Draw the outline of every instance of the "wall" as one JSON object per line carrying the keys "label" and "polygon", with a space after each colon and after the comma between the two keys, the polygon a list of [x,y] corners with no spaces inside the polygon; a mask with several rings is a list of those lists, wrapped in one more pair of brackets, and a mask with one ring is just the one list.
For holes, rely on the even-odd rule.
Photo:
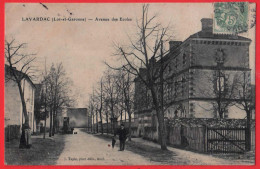
{"label": "wall", "polygon": [[[5,83],[5,128],[9,126],[9,125],[13,125],[20,126],[20,131],[21,129],[22,124],[24,121],[24,116],[22,110],[22,104],[21,102],[19,90],[17,84],[12,80],[6,80]],[[31,128],[32,132],[36,131],[36,122],[34,119],[34,95],[35,89],[30,82],[26,79],[25,78],[22,82],[22,88],[24,91],[24,97],[29,118],[29,125]]]}
{"label": "wall", "polygon": [[[192,69],[194,70],[190,70],[193,72],[191,76],[192,77],[190,85],[190,88],[193,88],[192,96],[190,93],[190,98],[214,98],[214,92],[216,88],[216,75],[218,72],[217,70],[199,69]],[[226,87],[229,87],[231,90],[232,85],[238,87],[238,83],[234,82],[234,78],[238,79],[243,80],[243,72],[245,71],[231,70],[224,70],[220,72],[223,72],[225,75],[225,79]],[[250,71],[246,71],[248,77],[247,78],[247,84],[250,84]],[[237,90],[234,90],[233,94],[238,94]],[[239,90],[243,90],[240,86]]]}
{"label": "wall", "polygon": [[22,108],[20,96],[17,85],[14,81],[10,80],[9,80],[5,82],[5,127],[8,125],[21,125],[21,121],[20,120],[22,116],[21,112]]}
{"label": "wall", "polygon": [[[192,59],[194,64],[192,65],[207,66],[216,66],[216,51],[221,48],[223,51],[224,56],[225,60],[224,66],[227,67],[242,67],[249,68],[249,43],[246,43],[242,41],[226,40],[207,39],[205,40],[201,39],[203,40],[199,40],[193,41],[192,48]],[[207,45],[203,44],[206,43]],[[225,45],[222,44],[225,43]],[[202,44],[199,43],[204,43]],[[221,43],[222,45],[219,44]]]}
{"label": "wall", "polygon": [[186,101],[178,102],[175,104],[174,104],[168,108],[165,112],[165,117],[170,118],[174,118],[175,116],[175,112],[177,109],[177,117],[190,117],[189,110],[189,102],[188,100],[184,100]]}
{"label": "wall", "polygon": [[[26,104],[27,111],[29,118],[29,124],[31,128],[31,131],[36,131],[36,122],[34,118],[34,99],[35,89],[31,83],[26,79],[24,79],[22,84],[22,88],[24,92],[24,97]],[[25,122],[24,121],[24,116],[21,120],[21,123]],[[22,113],[22,110],[21,111]]]}

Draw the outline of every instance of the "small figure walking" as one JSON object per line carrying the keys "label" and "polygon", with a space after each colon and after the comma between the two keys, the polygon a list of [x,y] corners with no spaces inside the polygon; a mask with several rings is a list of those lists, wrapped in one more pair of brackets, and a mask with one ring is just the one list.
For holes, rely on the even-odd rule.
{"label": "small figure walking", "polygon": [[116,142],[115,137],[112,137],[112,148],[114,148]]}
{"label": "small figure walking", "polygon": [[124,124],[121,124],[120,130],[119,128],[115,134],[115,137],[117,133],[119,135],[120,147],[119,151],[124,151],[125,147],[125,142],[127,138],[128,132],[124,127]]}

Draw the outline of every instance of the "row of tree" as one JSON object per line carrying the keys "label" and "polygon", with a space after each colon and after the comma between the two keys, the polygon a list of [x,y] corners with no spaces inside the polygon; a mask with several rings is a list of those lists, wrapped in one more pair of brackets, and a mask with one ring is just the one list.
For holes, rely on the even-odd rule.
{"label": "row of tree", "polygon": [[38,125],[40,121],[43,120],[45,121],[44,128],[44,137],[45,139],[46,126],[46,118],[50,116],[50,124],[49,137],[53,136],[59,129],[62,124],[59,124],[58,115],[58,113],[62,113],[62,109],[65,107],[69,107],[75,104],[74,96],[72,94],[72,86],[73,84],[71,80],[67,77],[66,72],[61,62],[55,65],[53,63],[49,70],[45,70],[42,76],[43,78],[39,86],[40,90],[40,92],[39,99],[36,99],[35,106],[35,114],[36,122]]}
{"label": "row of tree", "polygon": [[[89,108],[91,115],[92,120],[92,124],[97,124],[92,127],[96,127],[95,131],[103,133],[109,133],[109,128],[108,124],[111,123],[111,132],[115,131],[117,120],[123,121],[123,119],[129,121],[129,129],[131,134],[131,127],[132,117],[134,105],[133,101],[134,93],[133,80],[133,76],[127,72],[121,70],[117,71],[116,70],[108,69],[100,80],[97,84],[95,88],[93,88],[93,92],[89,99]],[[104,121],[106,124],[106,131],[104,131]],[[98,127],[100,122],[100,130]],[[131,136],[129,138],[131,141]]]}

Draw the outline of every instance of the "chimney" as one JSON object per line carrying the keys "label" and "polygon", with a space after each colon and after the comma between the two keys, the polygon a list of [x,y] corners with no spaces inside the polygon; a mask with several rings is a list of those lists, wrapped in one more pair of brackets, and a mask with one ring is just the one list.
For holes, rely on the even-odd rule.
{"label": "chimney", "polygon": [[202,20],[201,18],[202,28],[202,32],[213,32],[213,19],[207,18],[203,18]]}
{"label": "chimney", "polygon": [[169,41],[169,45],[170,51],[171,52],[179,46],[182,42],[183,41]]}

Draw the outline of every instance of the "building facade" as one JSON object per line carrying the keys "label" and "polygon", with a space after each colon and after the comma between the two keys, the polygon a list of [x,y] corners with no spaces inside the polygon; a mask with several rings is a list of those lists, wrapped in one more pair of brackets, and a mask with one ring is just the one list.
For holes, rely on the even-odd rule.
{"label": "building facade", "polygon": [[[164,78],[167,79],[163,92],[165,101],[169,106],[165,112],[165,117],[170,118],[178,117],[189,118],[219,118],[219,115],[223,118],[235,118],[242,119],[246,117],[246,113],[230,102],[236,100],[239,90],[236,86],[237,82],[244,78],[249,85],[251,82],[250,75],[251,71],[249,67],[249,47],[251,40],[241,36],[233,35],[213,34],[212,29],[213,20],[205,18],[201,20],[202,26],[202,30],[190,36],[184,41],[170,41],[170,51],[167,56],[167,67],[164,73]],[[139,120],[139,125],[150,126],[152,121],[156,121],[155,111],[151,107],[152,102],[151,97],[151,93],[138,77],[135,81],[135,103],[138,103],[135,107],[135,117]],[[139,73],[145,73],[145,69],[141,68]],[[220,115],[219,110],[224,113]]]}
{"label": "building facade", "polygon": [[[9,66],[5,65],[5,118],[4,116],[5,124],[5,128],[9,126],[15,126],[13,125],[19,126],[21,133],[21,127],[25,120],[22,109],[22,104],[18,87],[16,82],[11,79],[11,75]],[[29,119],[29,125],[33,133],[36,129],[36,124],[34,116],[34,104],[35,90],[35,86],[28,76],[24,76],[26,77],[22,80],[21,85],[24,95],[24,97],[26,104],[27,111]],[[16,71],[19,73],[21,72]]]}

